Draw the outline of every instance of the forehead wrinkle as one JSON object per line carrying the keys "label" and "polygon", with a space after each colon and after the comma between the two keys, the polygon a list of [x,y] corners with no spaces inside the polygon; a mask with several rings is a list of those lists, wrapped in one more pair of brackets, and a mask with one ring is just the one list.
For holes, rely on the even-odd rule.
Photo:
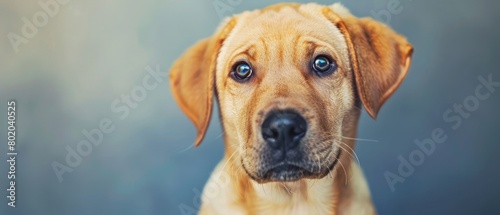
{"label": "forehead wrinkle", "polygon": [[256,57],[255,47],[256,46],[252,45],[237,55],[244,55],[248,57],[252,62],[255,61]]}
{"label": "forehead wrinkle", "polygon": [[232,52],[233,53],[231,58],[234,58],[241,55],[245,55],[252,59],[255,59],[255,53],[256,55],[255,48],[255,44],[253,43],[246,43],[241,45]]}
{"label": "forehead wrinkle", "polygon": [[283,65],[284,61],[284,52],[285,46],[284,48],[285,43],[281,42],[277,42],[276,45],[277,43],[277,58],[280,66]]}
{"label": "forehead wrinkle", "polygon": [[[316,44],[311,42],[303,41],[301,42],[296,42],[297,46],[294,48],[294,52],[301,51],[305,50],[305,56],[295,56],[294,59],[295,63],[295,67],[298,68],[304,79],[306,81],[311,77],[308,69],[309,67],[310,59],[312,56],[316,48]],[[300,64],[304,64],[305,65],[300,65]]]}
{"label": "forehead wrinkle", "polygon": [[293,40],[293,42],[292,44],[296,45],[295,46],[292,52],[292,58],[294,62],[296,67],[299,68],[301,67],[298,63],[302,62],[298,58],[297,51],[300,49],[296,46],[301,44],[299,44],[299,41],[301,37],[300,33],[299,35],[298,33]]}
{"label": "forehead wrinkle", "polygon": [[268,46],[264,37],[260,37],[260,40],[262,44],[263,49],[264,49],[263,53],[266,58],[266,61],[270,60],[269,59]]}
{"label": "forehead wrinkle", "polygon": [[324,41],[321,39],[317,37],[305,36],[303,40],[305,42],[307,42],[315,44],[317,46],[323,46],[331,50],[337,51],[339,50],[336,50],[335,46],[332,45],[331,42]]}

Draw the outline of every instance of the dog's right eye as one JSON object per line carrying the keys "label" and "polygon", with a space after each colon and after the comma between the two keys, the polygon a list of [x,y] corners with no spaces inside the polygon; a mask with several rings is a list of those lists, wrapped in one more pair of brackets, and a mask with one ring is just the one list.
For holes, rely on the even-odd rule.
{"label": "dog's right eye", "polygon": [[239,62],[234,65],[231,72],[231,77],[237,81],[241,82],[246,81],[250,78],[253,72],[251,67],[248,63],[244,62]]}

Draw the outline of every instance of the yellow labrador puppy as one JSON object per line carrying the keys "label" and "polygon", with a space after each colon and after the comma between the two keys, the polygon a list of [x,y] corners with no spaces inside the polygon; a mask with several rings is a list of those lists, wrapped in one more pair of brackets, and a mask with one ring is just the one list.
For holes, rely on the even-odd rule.
{"label": "yellow labrador puppy", "polygon": [[278,4],[259,10],[241,13],[225,20],[213,36],[198,42],[176,61],[171,69],[170,79],[174,97],[186,115],[192,120],[198,131],[195,146],[201,143],[210,121],[214,97],[220,108],[220,117],[224,133],[225,155],[207,183],[213,183],[223,177],[228,181],[222,186],[207,186],[204,191],[200,214],[263,214],[268,215],[289,214],[375,214],[368,186],[360,169],[353,157],[356,131],[362,105],[374,119],[383,104],[395,91],[402,82],[409,68],[413,49],[406,39],[383,24],[369,18],[357,18],[340,4],[325,6],[312,4]]}

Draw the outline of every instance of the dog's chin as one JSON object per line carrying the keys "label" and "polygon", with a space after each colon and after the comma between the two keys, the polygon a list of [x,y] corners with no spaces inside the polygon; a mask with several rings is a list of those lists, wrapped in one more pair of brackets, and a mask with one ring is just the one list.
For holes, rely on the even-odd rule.
{"label": "dog's chin", "polygon": [[319,179],[325,177],[330,171],[334,169],[335,165],[336,165],[341,153],[340,149],[337,154],[337,158],[326,168],[324,168],[318,172],[317,168],[316,171],[307,169],[300,166],[301,165],[296,165],[288,163],[283,163],[276,166],[266,171],[262,174],[260,176],[256,176],[256,174],[251,174],[245,167],[243,164],[243,169],[246,171],[250,178],[259,183],[278,182],[292,182],[297,181],[303,179]]}
{"label": "dog's chin", "polygon": [[288,164],[283,164],[269,170],[264,174],[263,179],[267,181],[282,182],[289,182],[299,180],[299,179],[314,175],[313,173],[303,168],[294,165]]}

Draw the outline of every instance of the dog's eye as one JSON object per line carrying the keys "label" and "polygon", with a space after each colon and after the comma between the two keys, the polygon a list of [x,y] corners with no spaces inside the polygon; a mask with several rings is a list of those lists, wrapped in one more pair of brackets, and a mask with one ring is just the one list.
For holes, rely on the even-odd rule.
{"label": "dog's eye", "polygon": [[325,76],[330,74],[334,71],[335,71],[337,67],[336,62],[326,56],[322,55],[315,57],[312,63],[312,69],[320,76]]}
{"label": "dog's eye", "polygon": [[231,70],[231,75],[235,80],[240,81],[245,81],[249,79],[252,74],[252,69],[248,63],[244,62],[239,62],[234,65],[232,71]]}

